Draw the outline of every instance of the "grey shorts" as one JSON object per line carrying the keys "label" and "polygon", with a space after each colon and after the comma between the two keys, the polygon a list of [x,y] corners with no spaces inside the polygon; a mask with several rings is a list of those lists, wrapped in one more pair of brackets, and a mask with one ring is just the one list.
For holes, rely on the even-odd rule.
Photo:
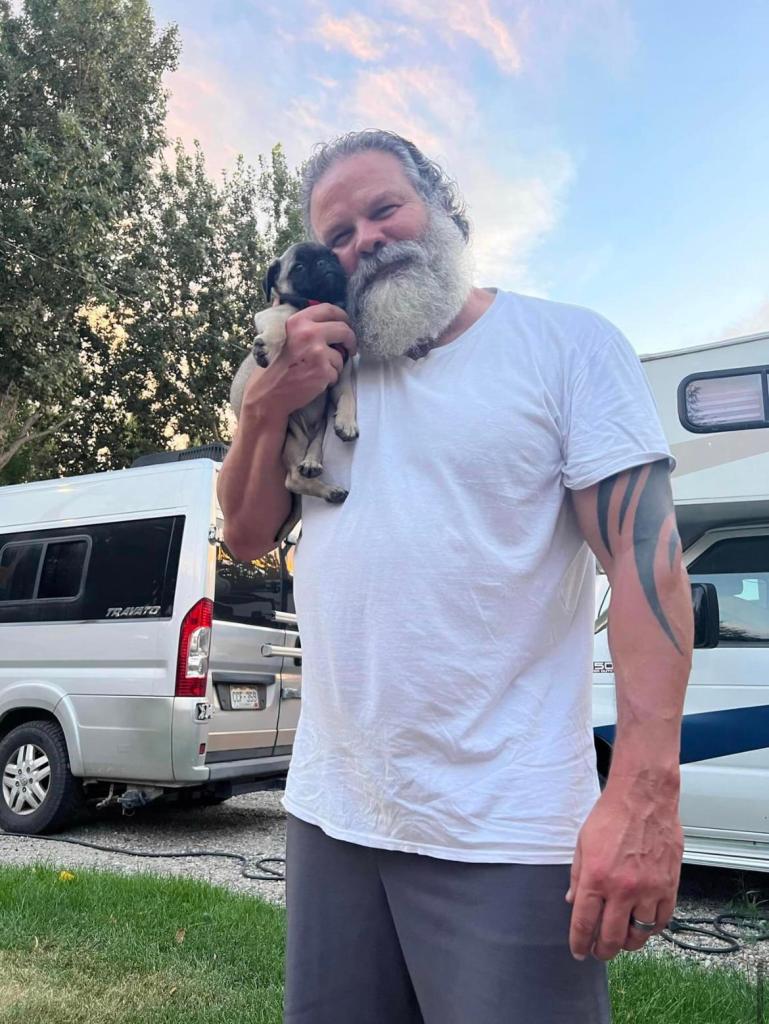
{"label": "grey shorts", "polygon": [[426,856],[374,849],[332,839],[316,827],[288,815],[286,884],[288,927],[284,1024],[608,1024],[610,1018],[606,966],[596,960],[574,961],[568,947],[570,908],[564,899],[569,880],[568,865],[481,864],[447,861]]}

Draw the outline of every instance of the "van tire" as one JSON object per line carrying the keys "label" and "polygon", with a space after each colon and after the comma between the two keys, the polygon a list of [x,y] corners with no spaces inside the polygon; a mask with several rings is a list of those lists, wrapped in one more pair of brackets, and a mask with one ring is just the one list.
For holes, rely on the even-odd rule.
{"label": "van tire", "polygon": [[[65,739],[61,729],[56,723],[48,720],[36,720],[21,724],[10,731],[0,741],[0,826],[8,832],[19,834],[39,834],[63,828],[77,818],[86,809],[82,783],[72,775]],[[12,809],[6,797],[6,769],[15,763],[16,752],[25,744],[30,744],[42,751],[48,761],[50,772],[45,794],[37,808],[26,813],[20,813]]]}

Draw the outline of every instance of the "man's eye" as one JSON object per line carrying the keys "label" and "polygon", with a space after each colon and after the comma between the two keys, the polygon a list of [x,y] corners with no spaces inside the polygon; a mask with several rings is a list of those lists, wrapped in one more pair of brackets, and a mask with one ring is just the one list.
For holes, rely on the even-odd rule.
{"label": "man's eye", "polygon": [[349,237],[350,231],[345,231],[338,234],[333,237],[330,244],[331,248],[335,248],[342,244]]}
{"label": "man's eye", "polygon": [[397,208],[395,204],[391,204],[380,208],[376,211],[375,216],[380,217],[386,217],[393,211]]}

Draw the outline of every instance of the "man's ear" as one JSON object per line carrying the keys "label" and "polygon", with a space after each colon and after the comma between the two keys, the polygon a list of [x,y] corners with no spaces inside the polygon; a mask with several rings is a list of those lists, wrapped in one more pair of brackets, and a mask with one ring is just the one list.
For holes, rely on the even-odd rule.
{"label": "man's ear", "polygon": [[276,259],[270,266],[266,275],[263,281],[263,288],[267,302],[270,303],[272,296],[272,290],[276,283],[280,273],[281,267],[280,259]]}

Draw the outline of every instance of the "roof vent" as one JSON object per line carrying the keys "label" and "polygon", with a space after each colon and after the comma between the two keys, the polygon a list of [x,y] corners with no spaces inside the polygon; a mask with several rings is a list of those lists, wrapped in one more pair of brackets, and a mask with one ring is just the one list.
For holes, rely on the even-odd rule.
{"label": "roof vent", "polygon": [[170,463],[189,460],[206,458],[216,462],[222,462],[229,449],[229,445],[219,442],[209,444],[176,451],[165,451],[141,455],[132,462],[130,468],[136,468],[164,463]]}

